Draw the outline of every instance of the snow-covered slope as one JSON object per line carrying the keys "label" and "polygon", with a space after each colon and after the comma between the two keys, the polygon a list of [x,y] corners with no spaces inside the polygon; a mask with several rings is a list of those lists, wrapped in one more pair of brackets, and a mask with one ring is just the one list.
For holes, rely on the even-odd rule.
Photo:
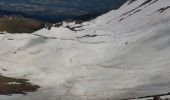
{"label": "snow-covered slope", "polygon": [[[41,86],[40,90],[34,93],[30,93],[27,95],[0,96],[0,99],[5,100],[100,100],[107,99],[112,100],[145,96],[149,95],[166,93],[170,92],[170,52],[170,8],[170,0],[130,0],[119,9],[114,11],[114,10],[91,21],[83,23],[76,33],[64,27],[67,23],[58,28],[54,27],[50,30],[42,29],[32,34],[4,34],[0,35],[0,69],[7,69],[7,71],[1,71],[2,75],[17,77],[28,78],[33,83]],[[77,27],[74,23],[70,24],[71,27]]]}

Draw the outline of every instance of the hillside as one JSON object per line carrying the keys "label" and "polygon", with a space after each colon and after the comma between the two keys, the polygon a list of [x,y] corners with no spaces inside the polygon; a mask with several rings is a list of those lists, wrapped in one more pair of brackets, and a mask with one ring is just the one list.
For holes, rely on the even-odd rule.
{"label": "hillside", "polygon": [[3,76],[14,77],[21,79],[29,79],[31,83],[40,86],[39,90],[35,92],[29,93],[26,95],[11,95],[13,96],[4,95],[0,96],[0,99],[5,100],[118,100],[130,98],[134,98],[152,95],[166,94],[170,92],[170,60],[170,45],[170,4],[170,0],[129,0],[117,10],[113,10],[100,16],[93,20],[79,24],[72,22],[69,23],[63,22],[61,27],[52,27],[50,31],[44,28],[30,34],[22,33],[24,34],[0,34],[0,69],[6,69],[6,71],[0,70]]}
{"label": "hillside", "polygon": [[11,15],[9,16],[5,15],[1,15],[0,18],[0,32],[16,33],[31,33],[40,29],[44,27],[45,22],[38,20],[29,18],[25,18],[21,16]]}

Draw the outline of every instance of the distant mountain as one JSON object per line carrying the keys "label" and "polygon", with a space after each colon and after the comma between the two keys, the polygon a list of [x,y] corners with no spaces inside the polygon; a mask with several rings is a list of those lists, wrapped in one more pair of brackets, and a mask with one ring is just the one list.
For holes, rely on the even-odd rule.
{"label": "distant mountain", "polygon": [[97,14],[101,14],[106,12],[112,9],[116,9],[125,2],[128,0],[0,0],[0,12],[1,14],[8,11],[9,13],[8,14],[12,13],[26,16],[27,17],[35,17],[42,20],[51,21],[58,21],[69,18],[73,18],[71,19],[77,18],[77,16],[82,16]]}

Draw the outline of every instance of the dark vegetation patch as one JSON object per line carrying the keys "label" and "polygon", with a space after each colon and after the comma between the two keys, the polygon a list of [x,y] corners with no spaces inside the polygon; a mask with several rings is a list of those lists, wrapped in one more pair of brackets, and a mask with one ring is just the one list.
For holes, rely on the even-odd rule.
{"label": "dark vegetation patch", "polygon": [[10,16],[3,15],[1,16],[0,17],[0,30],[1,32],[5,31],[9,33],[31,33],[44,27],[44,22],[39,20],[29,18],[25,18],[21,16],[12,15]]}
{"label": "dark vegetation patch", "polygon": [[165,11],[170,8],[170,6],[166,6],[168,7],[159,8],[161,9],[157,10],[157,12],[163,13]]}
{"label": "dark vegetation patch", "polygon": [[29,80],[25,79],[19,79],[15,78],[7,77],[0,75],[0,95],[5,95],[20,94],[27,94],[29,92],[34,92],[38,90],[38,88],[41,88],[37,85],[34,85],[29,82]]}

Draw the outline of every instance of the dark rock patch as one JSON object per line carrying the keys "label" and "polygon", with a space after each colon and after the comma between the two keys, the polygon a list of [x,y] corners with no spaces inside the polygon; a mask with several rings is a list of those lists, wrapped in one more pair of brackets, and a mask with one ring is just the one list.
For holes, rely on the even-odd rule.
{"label": "dark rock patch", "polygon": [[146,1],[142,3],[142,4],[135,8],[131,10],[126,12],[123,14],[121,15],[124,16],[130,13],[143,6],[151,2],[153,0],[146,0]]}
{"label": "dark rock patch", "polygon": [[168,7],[159,8],[161,9],[157,10],[157,12],[163,13],[165,11],[170,8],[170,6],[166,6]]}
{"label": "dark rock patch", "polygon": [[5,95],[20,94],[27,94],[29,92],[33,92],[37,91],[40,87],[41,86],[31,84],[29,81],[30,80],[24,79],[19,79],[15,78],[7,77],[0,75],[0,95]]}
{"label": "dark rock patch", "polygon": [[78,26],[72,27],[68,25],[65,27],[71,30],[72,31],[76,31],[74,32],[81,31],[84,29],[79,29],[83,26]]}
{"label": "dark rock patch", "polygon": [[122,21],[127,18],[141,11],[142,11],[142,9],[138,9],[140,10],[137,10],[130,14],[125,18],[121,18],[118,22]]}
{"label": "dark rock patch", "polygon": [[124,20],[124,18],[121,18],[119,21],[119,22]]}
{"label": "dark rock patch", "polygon": [[[141,97],[131,98],[123,99],[126,100],[139,99],[153,100],[169,100],[170,98],[161,99],[161,97],[165,96],[169,96],[170,95],[170,91],[169,93],[162,94],[154,95],[145,96]],[[146,99],[148,98],[154,98],[152,99]]]}
{"label": "dark rock patch", "polygon": [[93,34],[95,35],[86,35],[79,37],[76,38],[86,38],[99,36],[100,35]]}
{"label": "dark rock patch", "polygon": [[157,0],[153,1],[151,4],[147,5],[149,6],[157,2],[159,0]]}
{"label": "dark rock patch", "polygon": [[138,12],[142,11],[142,9],[140,9],[136,11],[131,14],[128,15],[129,18],[131,16]]}
{"label": "dark rock patch", "polygon": [[53,24],[51,23],[46,23],[45,26],[46,29],[51,30],[51,29],[53,26]]}

